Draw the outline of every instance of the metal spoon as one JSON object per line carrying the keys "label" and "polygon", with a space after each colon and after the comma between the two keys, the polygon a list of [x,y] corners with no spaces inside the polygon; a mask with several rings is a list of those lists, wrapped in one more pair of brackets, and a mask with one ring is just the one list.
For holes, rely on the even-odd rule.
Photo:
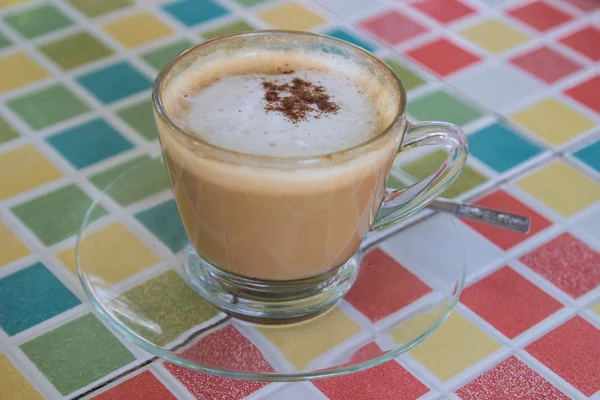
{"label": "metal spoon", "polygon": [[523,233],[528,233],[530,228],[530,218],[523,216],[492,209],[480,207],[475,205],[458,203],[439,199],[431,202],[428,206],[428,208],[438,211],[449,213],[456,216],[515,231]]}

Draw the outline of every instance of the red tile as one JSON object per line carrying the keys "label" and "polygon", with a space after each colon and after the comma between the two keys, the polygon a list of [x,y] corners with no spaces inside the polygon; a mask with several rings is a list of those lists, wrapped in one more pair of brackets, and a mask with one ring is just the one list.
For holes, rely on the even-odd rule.
{"label": "red tile", "polygon": [[536,372],[530,368],[516,357],[512,356],[486,372],[457,391],[456,393],[461,399],[468,400],[496,400],[500,399],[507,400],[569,400],[569,397],[564,394]]}
{"label": "red tile", "polygon": [[375,342],[371,342],[366,345],[353,352],[350,358],[350,361],[343,365],[353,365],[368,361],[385,354],[388,352],[383,352]]}
{"label": "red tile", "polygon": [[536,1],[520,7],[510,10],[508,13],[519,20],[539,31],[547,31],[572,19],[571,16],[543,1]]}
{"label": "red tile", "polygon": [[565,91],[565,94],[600,114],[600,75],[597,75],[589,79],[572,88]]}
{"label": "red tile", "polygon": [[[430,391],[427,387],[394,360],[391,360],[381,365],[353,374],[335,378],[313,381],[314,385],[331,400],[344,400],[348,399],[359,400],[386,400],[390,399],[405,400],[411,400],[416,399]],[[384,354],[375,343],[371,343],[361,349],[372,355]]]}
{"label": "red tile", "polygon": [[419,23],[397,11],[391,11],[381,15],[370,18],[360,22],[360,26],[369,31],[382,40],[392,45],[396,45],[411,38],[427,32],[427,28]]}
{"label": "red tile", "polygon": [[581,69],[581,65],[552,49],[548,47],[541,47],[511,59],[510,62],[520,68],[526,71],[547,83],[553,83]]}
{"label": "red tile", "polygon": [[[274,370],[265,359],[260,350],[230,324],[224,328],[210,334],[199,341],[192,347],[182,353],[184,357],[201,363],[242,371],[266,372]],[[244,381],[219,377],[198,372],[168,363],[164,363],[165,368],[179,381],[198,399],[231,400],[243,399],[268,384],[268,382]]]}
{"label": "red tile", "polygon": [[539,339],[525,348],[525,350],[588,397],[600,390],[600,330],[578,315]]}
{"label": "red tile", "polygon": [[562,43],[583,55],[595,61],[600,61],[600,38],[600,30],[593,26],[588,26],[576,32],[561,39],[560,42]]}
{"label": "red tile", "polygon": [[531,228],[528,234],[515,232],[481,223],[463,219],[462,221],[504,250],[508,250],[532,236],[552,225],[552,222],[547,219],[503,190],[497,190],[474,202],[474,204],[495,209],[500,209],[505,211],[530,217],[531,221]]}
{"label": "red tile", "polygon": [[409,50],[406,54],[411,58],[430,69],[439,75],[443,76],[447,76],[460,70],[470,65],[480,61],[480,57],[462,48],[449,40],[444,38],[440,38],[425,45]]}
{"label": "red tile", "polygon": [[512,339],[540,322],[558,310],[562,308],[561,304],[508,266],[506,266],[465,289],[460,301],[501,332],[508,337]]}
{"label": "red tile", "polygon": [[600,283],[600,253],[599,253],[568,233],[564,233],[520,258],[521,262],[551,282],[557,287],[567,293],[575,299],[596,288]]}
{"label": "red tile", "polygon": [[413,6],[431,17],[444,24],[446,24],[474,13],[475,10],[462,2],[457,0],[420,0],[413,4]]}
{"label": "red tile", "polygon": [[570,4],[578,8],[583,11],[587,12],[591,12],[600,9],[600,1],[596,0],[562,0],[562,1]]}
{"label": "red tile", "polygon": [[124,399],[133,400],[176,400],[176,398],[150,371],[146,371],[123,382],[107,391],[93,398],[96,400],[120,400]]}
{"label": "red tile", "polygon": [[398,263],[390,256],[380,249],[375,249],[367,254],[362,261],[357,280],[345,298],[353,306],[373,322],[377,321],[410,304],[432,290],[418,278]]}

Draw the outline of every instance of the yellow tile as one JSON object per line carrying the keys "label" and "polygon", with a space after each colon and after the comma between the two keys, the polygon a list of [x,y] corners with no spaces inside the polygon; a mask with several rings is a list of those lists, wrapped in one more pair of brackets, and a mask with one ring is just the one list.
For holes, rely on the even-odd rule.
{"label": "yellow tile", "polygon": [[493,53],[498,53],[504,51],[527,41],[530,37],[523,32],[512,27],[498,20],[490,19],[481,22],[475,25],[462,30],[460,33],[463,37],[481,47]]}
{"label": "yellow tile", "polygon": [[598,315],[600,316],[600,301],[598,302],[591,307],[592,311],[593,311]]}
{"label": "yellow tile", "polygon": [[[495,341],[460,314],[454,310],[442,325],[429,337],[419,344],[409,352],[413,357],[441,380],[446,381],[488,356],[500,348],[500,344]],[[391,331],[390,335],[398,344],[407,343],[426,329],[435,321],[447,306],[445,305],[437,309],[414,317]]]}
{"label": "yellow tile", "polygon": [[520,188],[527,192],[548,206],[564,216],[570,216],[579,211],[599,201],[600,201],[600,185],[571,166],[561,161],[553,163],[519,180],[517,184]]}
{"label": "yellow tile", "polygon": [[545,99],[536,104],[521,111],[511,116],[511,120],[552,144],[557,145],[564,143],[593,128],[595,124],[593,121],[571,108],[555,99]]}
{"label": "yellow tile", "polygon": [[4,223],[0,222],[0,267],[9,263],[15,261],[28,255],[30,251],[20,240]]}
{"label": "yellow tile", "polygon": [[29,84],[47,77],[48,73],[39,65],[27,55],[21,52],[17,52],[4,56],[0,57],[0,87],[0,93],[20,87]]}
{"label": "yellow tile", "polygon": [[295,3],[291,3],[269,9],[259,14],[260,18],[277,29],[304,30],[308,30],[313,28],[326,22],[326,20],[314,12],[299,4]]}
{"label": "yellow tile", "polygon": [[144,12],[118,19],[104,24],[103,29],[116,40],[128,48],[134,48],[151,42],[172,34],[174,32],[171,27],[155,16],[148,12]]}
{"label": "yellow tile", "polygon": [[28,2],[31,0],[0,0],[0,9],[3,7]]}
{"label": "yellow tile", "polygon": [[[160,258],[137,237],[120,223],[114,223],[104,228],[90,234],[84,239],[80,253],[81,263],[85,265],[85,269],[90,275],[94,275],[110,284],[118,282],[160,262]],[[77,275],[75,260],[75,248],[70,248],[56,255],[73,273]]]}
{"label": "yellow tile", "polygon": [[43,398],[32,386],[28,381],[8,359],[4,355],[0,355],[0,375],[2,384],[0,394],[0,399],[23,400],[42,400]]}
{"label": "yellow tile", "polygon": [[313,360],[361,331],[361,328],[337,307],[325,314],[302,324],[291,327],[263,326],[257,326],[258,330],[268,339],[276,345],[287,359],[299,370],[306,368]]}
{"label": "yellow tile", "polygon": [[5,199],[59,178],[63,175],[52,163],[35,148],[29,144],[0,154],[0,199]]}

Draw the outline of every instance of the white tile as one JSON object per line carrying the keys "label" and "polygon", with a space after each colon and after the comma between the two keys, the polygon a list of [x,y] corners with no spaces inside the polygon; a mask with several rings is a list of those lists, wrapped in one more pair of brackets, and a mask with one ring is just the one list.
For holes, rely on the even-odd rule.
{"label": "white tile", "polygon": [[498,6],[503,4],[507,2],[509,0],[481,0],[485,3],[491,6]]}
{"label": "white tile", "polygon": [[594,211],[587,215],[578,222],[574,224],[575,228],[584,232],[593,237],[600,239],[600,206]]}
{"label": "white tile", "polygon": [[382,3],[376,0],[371,0],[367,1],[363,0],[317,0],[321,5],[340,17],[344,19],[355,19],[360,18],[366,15],[370,15],[378,10],[382,10],[386,7]]}
{"label": "white tile", "polygon": [[467,280],[476,278],[479,272],[487,269],[486,267],[499,262],[504,257],[504,252],[484,237],[461,221],[457,221],[457,226],[465,249],[467,262]]}
{"label": "white tile", "polygon": [[435,215],[400,232],[384,242],[381,247],[391,255],[402,265],[431,287],[443,293],[450,293],[454,286],[467,258],[464,252],[465,247],[462,242],[463,234],[455,227],[454,218],[447,215]]}
{"label": "white tile", "polygon": [[495,62],[490,62],[471,68],[448,79],[448,82],[460,91],[475,100],[479,102],[492,111],[499,111],[509,106],[513,106],[515,102],[524,100],[531,95],[544,90],[545,86],[515,68],[505,64],[500,61]]}
{"label": "white tile", "polygon": [[289,400],[303,400],[324,399],[325,397],[307,387],[307,385],[303,383],[292,383],[287,385],[282,389],[265,396],[260,397],[260,400],[278,400],[282,399]]}

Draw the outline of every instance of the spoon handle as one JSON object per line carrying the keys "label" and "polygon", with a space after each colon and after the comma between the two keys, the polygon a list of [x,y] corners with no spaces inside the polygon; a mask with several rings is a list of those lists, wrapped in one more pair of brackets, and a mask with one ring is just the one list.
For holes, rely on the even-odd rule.
{"label": "spoon handle", "polygon": [[515,231],[523,233],[528,233],[530,228],[530,218],[523,216],[492,209],[481,207],[475,205],[458,203],[439,199],[431,202],[428,207],[434,210],[449,213],[456,216]]}

